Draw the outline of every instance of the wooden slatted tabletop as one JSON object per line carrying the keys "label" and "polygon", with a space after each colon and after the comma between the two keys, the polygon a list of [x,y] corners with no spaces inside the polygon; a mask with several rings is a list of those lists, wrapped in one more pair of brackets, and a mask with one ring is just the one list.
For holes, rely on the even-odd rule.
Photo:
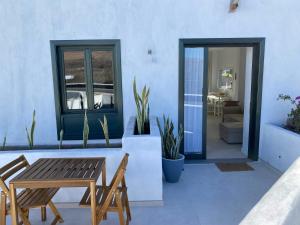
{"label": "wooden slatted tabletop", "polygon": [[13,225],[18,224],[17,217],[16,188],[29,188],[33,189],[40,188],[49,188],[72,187],[86,187],[90,188],[92,201],[91,200],[92,220],[92,224],[96,225],[96,197],[95,193],[96,183],[100,175],[102,174],[102,185],[106,186],[106,179],[105,158],[42,158],[37,161],[10,181],[10,186],[11,190]]}
{"label": "wooden slatted tabletop", "polygon": [[92,181],[97,181],[101,173],[102,168],[105,164],[105,158],[43,158],[38,160],[27,169],[14,178],[9,182],[14,184],[16,188],[31,188],[34,183],[35,188],[39,188],[48,187],[57,187],[57,182],[61,182],[59,187],[85,186]]}

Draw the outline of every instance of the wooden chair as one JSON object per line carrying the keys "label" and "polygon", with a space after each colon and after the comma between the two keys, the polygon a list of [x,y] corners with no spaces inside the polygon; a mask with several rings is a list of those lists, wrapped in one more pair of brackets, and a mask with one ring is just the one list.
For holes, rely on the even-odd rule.
{"label": "wooden chair", "polygon": [[[97,225],[104,219],[106,219],[106,212],[118,212],[120,225],[128,225],[131,218],[131,214],[129,204],[125,179],[125,174],[126,168],[128,161],[129,154],[126,154],[123,158],[109,186],[96,186],[97,212]],[[91,207],[90,194],[90,189],[88,188],[79,204],[83,207]],[[126,224],[125,221],[124,214],[124,210],[126,210]]]}
{"label": "wooden chair", "polygon": [[[17,201],[18,213],[21,219],[20,224],[30,225],[29,218],[29,210],[32,208],[41,208],[41,220],[46,222],[46,206],[48,205],[54,214],[55,218],[52,223],[52,225],[57,224],[57,222],[63,222],[63,220],[57,209],[51,200],[56,193],[60,189],[54,188],[47,188],[43,189],[26,189],[21,191],[17,196]],[[23,169],[30,167],[29,163],[23,155],[18,158],[7,164],[0,169],[0,184],[1,192],[0,215],[0,225],[6,225],[6,216],[10,214],[10,203],[6,202],[10,199],[10,191],[6,183],[7,179],[14,175]]]}

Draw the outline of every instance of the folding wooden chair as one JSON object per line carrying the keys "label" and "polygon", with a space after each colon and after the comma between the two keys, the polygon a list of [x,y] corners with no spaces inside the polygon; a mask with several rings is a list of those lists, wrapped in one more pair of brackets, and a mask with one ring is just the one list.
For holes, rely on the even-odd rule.
{"label": "folding wooden chair", "polygon": [[[125,173],[128,161],[129,154],[126,154],[123,158],[109,186],[96,186],[97,212],[97,225],[104,219],[106,219],[106,212],[118,212],[120,225],[128,225],[131,218],[131,214],[129,204],[125,179]],[[79,204],[83,207],[91,207],[90,193],[90,189],[88,188]],[[124,214],[124,210],[126,210],[126,224],[125,221]]]}
{"label": "folding wooden chair", "polygon": [[[63,220],[57,209],[51,200],[56,193],[60,189],[54,188],[47,188],[43,189],[25,189],[20,192],[17,196],[17,201],[18,213],[21,219],[20,224],[30,225],[29,218],[29,210],[32,208],[41,208],[41,220],[46,222],[46,206],[48,205],[51,209],[55,216],[55,218],[51,224],[54,225],[58,222],[63,222]],[[10,214],[10,203],[6,202],[10,199],[10,191],[6,183],[7,179],[14,175],[23,169],[30,166],[26,159],[23,155],[18,158],[7,164],[0,169],[0,184],[1,192],[0,215],[0,225],[6,225],[6,216]]]}

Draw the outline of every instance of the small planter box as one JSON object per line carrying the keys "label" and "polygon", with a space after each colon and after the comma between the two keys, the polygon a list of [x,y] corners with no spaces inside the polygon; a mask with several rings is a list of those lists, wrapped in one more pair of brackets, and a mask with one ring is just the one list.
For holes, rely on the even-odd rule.
{"label": "small planter box", "polygon": [[126,179],[127,179],[128,191],[128,195],[131,200],[134,195],[134,201],[162,201],[162,160],[161,139],[158,127],[155,118],[153,117],[150,118],[150,135],[134,135],[135,121],[135,117],[131,117],[129,121],[123,136],[122,141],[122,145],[123,151],[129,153],[129,160]]}
{"label": "small planter box", "polygon": [[263,128],[262,140],[260,154],[260,158],[282,172],[285,172],[289,167],[300,155],[300,135],[296,133],[278,126],[279,125],[266,124]]}

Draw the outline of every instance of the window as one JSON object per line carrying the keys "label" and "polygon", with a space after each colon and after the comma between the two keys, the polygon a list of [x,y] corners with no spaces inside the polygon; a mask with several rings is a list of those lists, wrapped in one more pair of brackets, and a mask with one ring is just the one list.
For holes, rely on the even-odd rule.
{"label": "window", "polygon": [[103,138],[103,136],[98,119],[103,119],[104,113],[108,119],[110,138],[121,138],[123,131],[122,89],[121,81],[120,58],[120,40],[94,40],[92,41],[51,41],[51,45],[56,105],[57,131],[57,135],[62,128],[64,131],[64,139],[72,139],[70,140],[82,139],[83,120],[84,112],[87,111],[90,129],[90,139]]}

